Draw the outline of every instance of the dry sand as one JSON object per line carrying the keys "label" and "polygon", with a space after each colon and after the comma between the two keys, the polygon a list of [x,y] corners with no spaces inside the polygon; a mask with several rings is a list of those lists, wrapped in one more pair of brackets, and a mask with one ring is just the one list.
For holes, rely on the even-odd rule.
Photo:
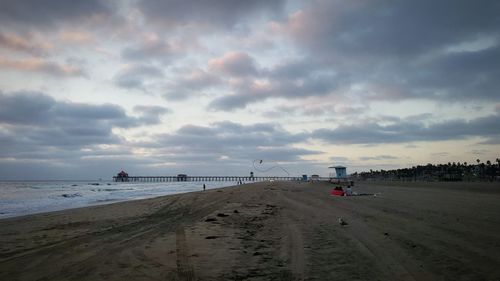
{"label": "dry sand", "polygon": [[[0,220],[0,280],[500,280],[500,188],[499,184],[460,183],[358,183],[354,190],[358,192],[377,193],[377,196],[341,197],[328,196],[332,186],[327,183],[266,182],[235,187],[129,202]],[[340,216],[348,225],[338,224]]]}

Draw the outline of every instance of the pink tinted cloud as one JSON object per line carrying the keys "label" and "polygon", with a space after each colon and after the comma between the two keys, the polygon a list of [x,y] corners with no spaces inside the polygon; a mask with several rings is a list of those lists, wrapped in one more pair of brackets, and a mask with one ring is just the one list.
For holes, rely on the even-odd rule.
{"label": "pink tinted cloud", "polygon": [[85,31],[64,31],[59,34],[59,36],[60,40],[65,43],[76,44],[88,44],[94,42],[94,39],[93,35]]}
{"label": "pink tinted cloud", "polygon": [[20,60],[12,60],[4,57],[0,57],[0,67],[20,71],[35,72],[48,74],[56,76],[84,76],[83,70],[79,68],[74,66],[47,61],[43,59],[37,58],[32,58]]}
{"label": "pink tinted cloud", "polygon": [[10,50],[28,53],[36,55],[41,55],[45,54],[54,47],[48,42],[34,38],[32,35],[22,36],[12,33],[0,33],[0,48],[10,49]]}
{"label": "pink tinted cloud", "polygon": [[227,53],[221,57],[210,60],[208,64],[210,69],[232,76],[245,76],[256,75],[258,72],[254,59],[247,54],[242,52],[231,52]]}

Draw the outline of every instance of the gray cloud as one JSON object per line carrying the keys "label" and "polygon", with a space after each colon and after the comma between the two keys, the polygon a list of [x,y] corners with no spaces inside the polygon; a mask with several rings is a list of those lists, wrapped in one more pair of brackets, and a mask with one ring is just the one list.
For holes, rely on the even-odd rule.
{"label": "gray cloud", "polygon": [[239,108],[243,108],[252,103],[265,100],[271,98],[291,98],[298,99],[313,96],[323,96],[329,94],[338,88],[341,83],[335,76],[326,74],[313,77],[308,77],[300,81],[284,79],[282,80],[273,80],[267,84],[263,85],[254,81],[246,81],[235,87],[234,94],[220,97],[215,99],[210,103],[209,108],[217,110],[229,111]]}
{"label": "gray cloud", "polygon": [[[148,122],[157,123],[160,115],[166,113],[167,109],[156,107],[138,107],[138,111],[142,112],[142,117],[136,118],[127,116],[123,108],[113,104],[94,105],[56,101],[52,97],[36,92],[17,92],[9,94],[0,93],[0,124],[3,128],[1,138],[4,144],[3,149],[7,145],[33,147],[37,149],[41,147],[52,147],[57,148],[68,146],[68,150],[89,145],[104,144],[117,144],[121,142],[119,137],[112,133],[112,128],[116,127],[127,128],[149,124]],[[23,150],[12,150],[6,149],[2,153],[25,151]]]}
{"label": "gray cloud", "polygon": [[128,66],[117,74],[114,78],[114,81],[116,85],[122,88],[131,89],[137,89],[147,91],[148,82],[152,80],[157,79],[163,77],[163,72],[160,68],[150,65],[137,64],[133,64]]}
{"label": "gray cloud", "polygon": [[146,61],[153,62],[151,61],[165,62],[169,61],[180,54],[179,51],[167,42],[159,39],[155,39],[151,40],[146,40],[134,46],[125,48],[122,52],[122,57],[127,60],[134,61],[142,62]]}
{"label": "gray cloud", "polygon": [[6,69],[19,71],[26,72],[31,72],[45,74],[58,77],[85,76],[85,72],[80,67],[72,65],[64,64],[60,64],[56,62],[48,61],[44,59],[36,58],[25,59],[19,60],[14,60],[0,56],[0,67]]}
{"label": "gray cloud", "polygon": [[189,72],[181,71],[179,76],[174,77],[170,83],[166,88],[167,88],[166,92],[163,96],[168,100],[172,99],[175,100],[180,100],[188,98],[194,95],[202,93],[204,91],[220,85],[222,82],[220,78],[216,75],[210,72],[205,71],[201,69],[195,69]]}
{"label": "gray cloud", "polygon": [[305,141],[308,135],[303,134],[291,134],[275,124],[260,123],[251,125],[243,125],[227,121],[215,123],[208,127],[203,126],[187,125],[182,127],[172,134],[165,134],[157,136],[153,142],[141,144],[156,150],[155,155],[164,155],[165,161],[173,161],[183,163],[190,163],[198,161],[208,164],[212,161],[222,161],[247,164],[256,159],[263,159],[275,161],[300,161],[300,156],[320,153],[317,151],[295,148],[290,145]]}
{"label": "gray cloud", "polygon": [[500,134],[500,115],[490,115],[490,116],[473,119],[468,121],[460,119],[437,122],[429,125],[413,120],[403,119],[398,122],[387,125],[382,125],[372,122],[350,125],[342,125],[335,129],[321,129],[313,131],[312,136],[330,143],[351,144],[372,144],[395,143],[400,143],[416,141],[435,141],[464,139],[479,136],[491,140],[497,138]]}
{"label": "gray cloud", "polygon": [[197,23],[202,27],[215,27],[232,28],[241,23],[252,16],[258,16],[259,14],[276,15],[281,14],[285,1],[281,0],[275,1],[260,0],[254,1],[211,0],[206,1],[190,0],[187,1],[183,0],[149,0],[145,1],[139,1],[138,7],[150,21],[163,23],[169,26],[180,26],[192,23]]}
{"label": "gray cloud", "polygon": [[[31,92],[18,92],[9,94],[0,94],[0,162],[7,170],[17,166],[34,167],[45,165],[48,174],[55,173],[56,168],[63,163],[72,163],[73,168],[64,166],[64,176],[72,175],[76,167],[90,171],[94,171],[97,176],[106,172],[113,175],[112,167],[116,169],[116,163],[120,163],[120,167],[140,171],[157,171],[165,163],[176,163],[175,169],[195,171],[205,170],[214,164],[229,165],[234,172],[247,170],[254,159],[263,159],[267,162],[279,162],[291,164],[304,163],[301,156],[322,153],[318,151],[292,147],[293,144],[306,141],[309,135],[290,133],[277,124],[263,123],[244,125],[227,121],[214,123],[209,126],[186,125],[171,134],[151,135],[152,141],[129,143],[112,132],[113,128],[128,128],[136,126],[159,123],[161,116],[170,112],[167,108],[159,106],[135,106],[134,111],[141,115],[136,118],[128,116],[121,107],[109,104],[95,105],[61,102],[41,93]],[[131,148],[141,148],[152,153],[145,159],[138,159],[132,154]],[[87,163],[92,163],[103,168],[97,172]],[[4,159],[10,159],[11,163],[4,163]],[[108,163],[109,167],[103,167],[104,163]],[[101,148],[102,144],[110,148]]]}
{"label": "gray cloud", "polygon": [[0,122],[3,123],[16,125],[17,124],[33,124],[42,122],[46,122],[48,118],[47,114],[55,104],[55,100],[51,97],[37,93],[21,92],[23,93],[17,93],[13,95],[6,95],[0,92]]}
{"label": "gray cloud", "polygon": [[373,156],[359,157],[359,160],[364,161],[375,160],[379,161],[380,160],[392,160],[399,159],[399,157],[397,157],[389,155],[376,155],[378,156]]}
{"label": "gray cloud", "polygon": [[331,63],[331,69],[349,78],[351,82],[367,86],[361,97],[379,100],[398,100],[412,98],[452,101],[479,99],[499,100],[497,79],[500,67],[500,55],[499,50],[500,34],[497,15],[500,11],[500,4],[496,1],[483,1],[481,5],[467,1],[427,1],[391,3],[390,5],[382,5],[378,2],[361,2],[325,1],[321,0],[306,4],[303,10],[291,15],[286,23],[277,30],[287,32],[309,55]]}
{"label": "gray cloud", "polygon": [[347,157],[337,156],[333,156],[329,158],[331,162],[336,163],[345,163],[349,161],[349,158]]}
{"label": "gray cloud", "polygon": [[327,95],[347,84],[347,78],[331,72],[322,64],[318,64],[314,61],[292,61],[279,64],[269,69],[255,69],[255,73],[258,73],[259,78],[268,78],[268,82],[260,82],[251,78],[246,78],[232,85],[232,94],[220,97],[213,100],[209,106],[211,109],[227,111],[245,107],[249,104],[271,98],[291,98],[298,99],[313,96],[322,96]]}
{"label": "gray cloud", "polygon": [[[120,106],[109,104],[95,105],[58,101],[51,97],[39,92],[17,92],[6,94],[0,92],[0,168],[0,178],[7,179],[74,178],[81,179],[91,175],[91,177],[110,177],[121,167],[133,168],[137,171],[144,171],[146,166],[158,163],[158,159],[141,159],[134,156],[131,148],[124,139],[113,133],[112,128],[128,128],[159,123],[162,115],[169,113],[169,109],[159,106],[136,106],[134,111],[141,115],[137,117],[128,116]],[[23,166],[23,174],[15,169]],[[88,174],[77,174],[83,170]],[[24,174],[28,169],[29,175]]]}
{"label": "gray cloud", "polygon": [[456,1],[450,0],[437,2],[433,1],[401,2],[382,5],[378,2],[356,2],[332,1],[320,0],[306,7],[302,13],[294,14],[290,19],[289,31],[298,42],[317,52],[328,55],[337,54],[349,55],[393,57],[417,56],[429,51],[475,39],[484,35],[498,35],[498,21],[497,16],[500,9],[500,4],[496,1],[483,1],[481,5],[465,0]]}
{"label": "gray cloud", "polygon": [[496,136],[489,137],[484,141],[482,141],[477,144],[490,145],[499,145],[500,143],[500,135]]}
{"label": "gray cloud", "polygon": [[461,100],[475,100],[479,99],[494,100],[498,100],[500,95],[498,89],[499,83],[497,77],[500,77],[500,46],[497,46],[478,51],[470,51],[453,53],[442,56],[425,65],[419,73],[416,68],[408,70],[419,75],[407,74],[410,89],[413,89],[412,94],[417,97],[422,96],[434,97],[453,101],[453,98]]}
{"label": "gray cloud", "polygon": [[161,122],[161,116],[172,112],[171,110],[165,107],[159,106],[151,106],[139,105],[134,107],[134,111],[138,112],[142,115],[139,119],[140,123],[149,125],[162,123]]}
{"label": "gray cloud", "polygon": [[97,0],[79,0],[75,1],[53,0],[41,1],[18,0],[14,1],[2,1],[0,12],[0,22],[3,26],[16,27],[25,26],[39,28],[53,27],[62,22],[74,22],[79,20],[97,16],[102,16],[111,14],[111,9],[108,2]]}

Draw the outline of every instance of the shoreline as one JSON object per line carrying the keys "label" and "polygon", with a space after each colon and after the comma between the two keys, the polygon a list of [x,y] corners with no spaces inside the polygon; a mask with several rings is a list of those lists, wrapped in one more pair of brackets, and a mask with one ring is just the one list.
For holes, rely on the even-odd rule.
{"label": "shoreline", "polygon": [[148,198],[128,199],[110,202],[108,203],[98,203],[93,205],[78,207],[64,209],[44,212],[34,213],[17,216],[10,217],[0,218],[0,223],[6,220],[12,220],[14,221],[18,219],[40,216],[46,217],[52,215],[72,215],[70,214],[63,214],[67,212],[69,213],[76,212],[83,212],[87,209],[90,211],[95,208],[100,208],[116,204],[130,204],[134,206],[136,205],[133,203],[148,203],[146,202],[138,202],[141,201],[148,201],[150,200],[155,201],[161,198],[166,198],[172,196],[202,192],[206,192],[210,190],[227,189],[236,187],[239,185],[234,185],[230,186],[227,186],[211,188],[204,191],[202,190],[190,191],[178,193],[162,195],[157,196]]}
{"label": "shoreline", "polygon": [[[158,197],[173,194],[178,194],[203,190],[203,183],[189,183],[181,182],[159,183],[118,183],[104,182],[99,184],[88,182],[78,183],[73,181],[49,182],[31,182],[3,183],[0,186],[0,197],[3,197],[0,201],[0,219],[12,218],[35,214],[66,210],[70,209],[110,204]],[[218,188],[228,186],[234,186],[236,183],[226,182],[211,182],[206,184],[207,189]]]}
{"label": "shoreline", "polygon": [[[414,185],[357,182],[354,191],[379,194],[375,196],[332,197],[328,194],[332,186],[326,183],[284,182],[261,182],[256,183],[73,209],[4,219],[0,220],[0,280],[30,280],[44,278],[52,280],[267,280],[337,279],[342,280],[475,280],[500,278],[500,270],[497,266],[500,262],[500,220],[497,215],[500,211],[500,190],[486,184],[434,184],[418,183]],[[337,218],[342,218],[348,225],[340,225]]]}

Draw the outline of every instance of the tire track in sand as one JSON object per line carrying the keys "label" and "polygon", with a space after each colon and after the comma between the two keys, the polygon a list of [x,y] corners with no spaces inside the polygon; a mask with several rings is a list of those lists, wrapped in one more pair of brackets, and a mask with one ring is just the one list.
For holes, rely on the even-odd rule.
{"label": "tire track in sand", "polygon": [[287,221],[286,225],[289,238],[287,248],[288,254],[290,258],[290,267],[293,278],[292,280],[304,280],[304,266],[305,268],[304,253],[303,238],[300,230],[298,226],[290,221]]}
{"label": "tire track in sand", "polygon": [[[302,232],[297,222],[304,218],[299,217],[292,212],[287,210],[283,212],[282,219],[285,229],[286,237],[285,248],[282,252],[286,257],[289,261],[289,269],[292,276],[283,276],[288,280],[304,280],[305,264],[304,242]],[[283,200],[285,196],[284,196],[283,192],[278,192],[274,194],[281,200]]]}
{"label": "tire track in sand", "polygon": [[177,229],[176,234],[176,242],[177,264],[177,271],[179,280],[186,281],[191,281],[195,280],[194,270],[188,258],[189,254],[189,249],[187,244],[185,232],[184,227],[181,226]]}

